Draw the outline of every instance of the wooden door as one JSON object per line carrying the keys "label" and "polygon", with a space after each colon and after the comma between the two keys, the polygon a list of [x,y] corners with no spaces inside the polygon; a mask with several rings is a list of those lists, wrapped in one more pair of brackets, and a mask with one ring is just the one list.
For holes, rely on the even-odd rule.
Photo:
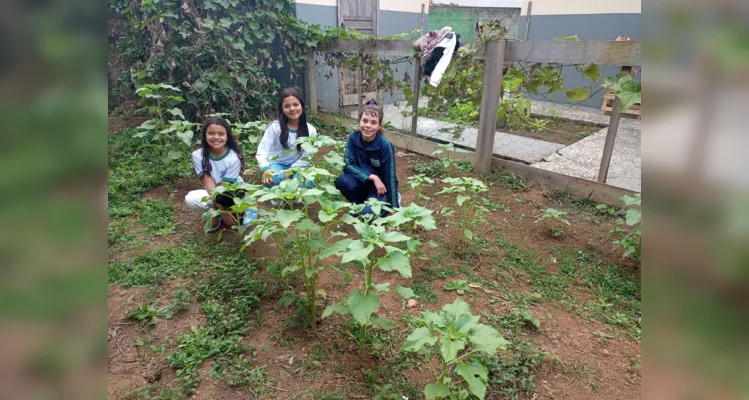
{"label": "wooden door", "polygon": [[[344,25],[348,28],[357,30],[364,33],[376,36],[378,33],[379,0],[338,0],[338,27]],[[379,102],[379,94],[376,81],[371,81],[364,70],[364,77],[359,70],[353,71],[348,69],[339,71],[340,85],[339,90],[341,106],[358,105],[362,99],[368,100],[375,99]],[[360,89],[358,83],[361,78],[364,84],[363,94]]]}

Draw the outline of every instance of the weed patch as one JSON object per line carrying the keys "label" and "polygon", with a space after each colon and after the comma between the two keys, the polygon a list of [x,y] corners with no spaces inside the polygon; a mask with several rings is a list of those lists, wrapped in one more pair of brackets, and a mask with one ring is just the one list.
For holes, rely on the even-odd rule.
{"label": "weed patch", "polygon": [[191,247],[173,247],[152,251],[135,257],[130,263],[115,263],[109,266],[108,277],[110,283],[116,283],[127,286],[161,285],[169,276],[176,275],[186,277],[193,275],[197,271],[198,259]]}

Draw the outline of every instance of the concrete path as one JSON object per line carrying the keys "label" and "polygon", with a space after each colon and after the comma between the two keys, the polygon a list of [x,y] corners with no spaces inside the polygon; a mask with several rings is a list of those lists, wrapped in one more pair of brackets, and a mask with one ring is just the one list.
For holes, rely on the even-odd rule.
{"label": "concrete path", "polygon": [[[641,121],[623,116],[620,121],[608,174],[607,184],[635,191],[641,193]],[[535,167],[593,181],[597,180],[607,131],[606,127],[599,131],[546,157],[542,160],[531,165]],[[550,110],[553,109],[559,117],[580,120],[609,125],[610,115],[600,115],[600,110],[586,107],[578,107],[572,109],[564,105],[555,105],[549,102],[533,101],[532,106],[532,113],[542,115],[554,115]]]}

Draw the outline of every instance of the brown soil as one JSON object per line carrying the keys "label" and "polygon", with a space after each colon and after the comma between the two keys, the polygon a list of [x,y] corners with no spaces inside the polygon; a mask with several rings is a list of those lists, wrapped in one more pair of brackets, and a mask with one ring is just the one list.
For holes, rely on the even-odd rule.
{"label": "brown soil", "polygon": [[[402,343],[409,331],[401,319],[425,310],[435,311],[458,298],[456,292],[443,290],[444,284],[454,279],[467,279],[459,270],[469,266],[471,273],[488,282],[497,282],[502,289],[473,288],[462,297],[476,313],[487,312],[501,313],[509,311],[509,304],[500,298],[502,291],[529,291],[528,277],[516,271],[500,271],[496,266],[505,252],[493,242],[499,236],[527,251],[533,251],[550,270],[556,270],[558,259],[576,248],[595,252],[604,263],[623,263],[620,250],[611,245],[612,220],[569,209],[570,225],[561,238],[550,238],[542,225],[534,222],[547,207],[560,208],[542,187],[533,187],[527,192],[513,192],[493,184],[485,198],[505,209],[488,213],[474,229],[474,234],[485,238],[489,245],[473,253],[463,252],[454,230],[445,223],[450,219],[436,214],[440,230],[419,233],[424,242],[435,241],[439,247],[424,246],[422,256],[414,260],[412,280],[393,273],[376,272],[375,283],[391,282],[391,292],[382,294],[378,313],[399,324],[390,334],[393,347],[380,358],[369,356],[360,365],[355,341],[344,333],[347,318],[337,315],[324,319],[315,332],[287,327],[293,310],[276,306],[280,293],[263,300],[261,307],[262,324],[247,334],[245,342],[257,350],[256,366],[265,366],[268,379],[259,398],[270,399],[315,398],[315,394],[340,392],[345,399],[372,398],[365,385],[362,369],[390,368]],[[641,397],[639,369],[632,367],[632,360],[640,355],[640,346],[623,337],[600,342],[593,332],[607,329],[601,323],[584,320],[555,304],[539,303],[530,310],[542,322],[541,332],[528,334],[542,350],[558,356],[559,365],[550,361],[538,370],[536,380],[539,392],[533,399],[632,399]],[[155,329],[143,331],[135,322],[123,321],[126,312],[146,300],[148,288],[125,288],[109,285],[109,399],[119,399],[153,381],[157,388],[166,388],[175,377],[175,371],[168,367],[165,357],[175,345],[177,335],[203,323],[204,318],[196,301],[186,313],[172,320],[159,320]],[[216,242],[217,234],[204,235],[200,217],[186,208],[181,200],[188,191],[198,187],[198,183],[186,180],[169,187],[156,188],[144,196],[174,201],[178,233],[159,238],[150,248],[165,240],[175,245],[191,236],[205,237],[206,246]],[[398,285],[408,286],[427,270],[454,270],[457,274],[444,279],[437,277],[428,282],[437,298],[431,305],[423,302],[410,309],[393,290]],[[319,287],[328,293],[327,304],[331,304],[362,286],[362,272],[355,268],[348,283],[344,272],[326,271],[320,276]],[[204,376],[194,399],[255,399],[256,392],[231,388],[209,378],[210,361],[203,364]],[[413,195],[406,182],[414,163],[429,161],[426,157],[398,150],[396,156],[403,203],[411,202]],[[421,387],[432,379],[427,366],[416,365],[404,373],[408,379]],[[426,188],[422,193],[432,198],[423,205],[436,211],[454,202],[454,198],[434,195],[439,188]],[[273,246],[257,243],[244,250],[249,258],[276,257]],[[135,337],[146,338],[152,345],[165,344],[166,353],[154,353],[146,347],[132,344]],[[162,288],[164,300],[178,284],[190,284],[189,279],[167,282]],[[235,234],[225,231],[221,240],[240,247],[240,238]],[[135,253],[110,254],[110,258],[126,259]],[[502,399],[490,388],[488,398]],[[321,352],[323,361],[314,360],[313,354]],[[577,292],[583,297],[588,294],[581,288]],[[439,367],[434,358],[430,369]],[[376,382],[381,385],[394,382]]]}
{"label": "brown soil", "polygon": [[541,132],[534,132],[526,130],[515,130],[505,127],[504,128],[498,127],[500,131],[516,135],[560,144],[569,145],[574,143],[602,129],[605,125],[588,122],[549,117],[534,116],[533,119],[540,122],[546,121],[546,126]]}

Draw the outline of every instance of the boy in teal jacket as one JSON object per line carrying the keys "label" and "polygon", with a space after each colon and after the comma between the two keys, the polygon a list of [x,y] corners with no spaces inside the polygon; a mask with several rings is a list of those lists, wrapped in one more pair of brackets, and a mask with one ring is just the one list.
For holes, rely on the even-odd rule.
{"label": "boy in teal jacket", "polygon": [[[370,101],[363,109],[359,124],[359,130],[351,133],[348,139],[344,159],[345,163],[344,173],[336,179],[335,186],[350,203],[361,204],[371,197],[389,203],[392,208],[400,208],[394,146],[382,136],[380,131],[383,117],[382,111],[374,101]],[[365,207],[361,214],[372,214],[370,207]]]}

